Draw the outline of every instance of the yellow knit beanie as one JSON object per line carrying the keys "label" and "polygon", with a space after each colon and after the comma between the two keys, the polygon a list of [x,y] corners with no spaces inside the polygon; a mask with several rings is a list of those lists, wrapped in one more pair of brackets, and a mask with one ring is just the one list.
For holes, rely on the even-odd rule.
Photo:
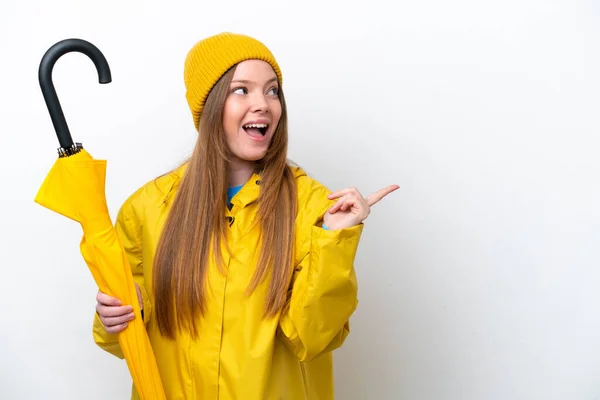
{"label": "yellow knit beanie", "polygon": [[273,68],[281,85],[282,77],[280,69],[273,55],[267,47],[259,41],[246,35],[225,32],[204,39],[195,44],[186,57],[184,68],[184,80],[186,88],[186,97],[193,116],[195,126],[198,130],[200,116],[208,94],[223,74],[236,64],[249,59],[258,59],[269,63]]}

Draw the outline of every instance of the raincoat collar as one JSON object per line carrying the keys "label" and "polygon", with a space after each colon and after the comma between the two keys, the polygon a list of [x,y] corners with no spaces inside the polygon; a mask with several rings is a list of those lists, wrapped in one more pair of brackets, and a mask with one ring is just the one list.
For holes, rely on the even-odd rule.
{"label": "raincoat collar", "polygon": [[260,186],[262,183],[260,175],[256,173],[254,173],[243,186],[240,190],[231,200],[231,203],[235,209],[235,207],[243,208],[257,200],[260,194]]}
{"label": "raincoat collar", "polygon": [[[233,208],[243,208],[251,204],[256,201],[259,197],[260,193],[260,187],[262,183],[261,177],[259,173],[254,173],[248,180],[237,194],[232,198],[231,203],[233,206]],[[291,166],[292,170],[296,178],[307,174],[300,168],[296,166]]]}
{"label": "raincoat collar", "polygon": [[[234,208],[243,208],[251,204],[257,200],[260,194],[260,187],[262,183],[260,174],[254,173],[243,186],[237,194],[232,198],[231,202]],[[187,167],[187,162],[167,175],[171,177],[164,185],[160,185],[165,197],[161,204],[165,204],[175,193],[175,189],[179,186],[179,183],[184,175]],[[305,176],[306,172],[297,166],[293,165],[291,167],[295,177]]]}

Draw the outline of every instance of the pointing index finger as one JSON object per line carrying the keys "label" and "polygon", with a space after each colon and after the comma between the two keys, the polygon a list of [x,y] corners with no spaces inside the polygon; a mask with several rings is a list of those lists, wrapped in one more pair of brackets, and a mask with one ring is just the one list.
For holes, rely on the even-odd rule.
{"label": "pointing index finger", "polygon": [[371,206],[377,203],[386,196],[392,192],[400,188],[399,187],[398,185],[392,185],[385,188],[381,189],[374,193],[366,197],[366,201],[369,206]]}

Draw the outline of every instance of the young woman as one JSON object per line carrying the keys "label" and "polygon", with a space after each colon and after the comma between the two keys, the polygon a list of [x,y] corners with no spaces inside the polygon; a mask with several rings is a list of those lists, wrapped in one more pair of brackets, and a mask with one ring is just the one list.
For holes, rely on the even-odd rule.
{"label": "young woman", "polygon": [[[357,306],[357,283],[353,264],[363,225],[372,205],[399,187],[393,185],[365,198],[353,187],[333,193],[297,167],[287,164],[287,117],[281,71],[271,52],[261,42],[244,35],[224,33],[199,41],[188,54],[184,70],[186,95],[199,136],[192,157],[181,167],[144,185],[128,198],[120,210],[115,226],[131,263],[145,322],[168,399],[321,399],[334,399],[332,351],[342,345],[349,332],[348,320]],[[130,306],[99,292],[93,331],[95,342],[106,351],[123,358],[116,336],[135,317]],[[140,398],[133,387],[132,399]]]}

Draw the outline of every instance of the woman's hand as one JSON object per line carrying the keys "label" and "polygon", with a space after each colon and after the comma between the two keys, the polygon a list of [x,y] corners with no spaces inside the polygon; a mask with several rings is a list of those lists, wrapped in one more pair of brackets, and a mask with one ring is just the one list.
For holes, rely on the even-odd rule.
{"label": "woman's hand", "polygon": [[[105,329],[109,333],[115,334],[124,330],[127,326],[129,321],[133,320],[135,316],[133,312],[133,307],[129,305],[124,306],[118,298],[111,297],[100,291],[98,291],[96,299],[97,299],[97,303],[96,310]],[[143,305],[140,287],[136,283],[135,285],[140,309],[143,309]]]}
{"label": "woman's hand", "polygon": [[330,230],[335,230],[352,227],[361,223],[367,218],[370,213],[371,207],[393,191],[399,189],[399,185],[391,185],[376,192],[364,198],[356,188],[347,188],[333,193],[328,196],[329,200],[340,199],[324,214],[324,223]]}

